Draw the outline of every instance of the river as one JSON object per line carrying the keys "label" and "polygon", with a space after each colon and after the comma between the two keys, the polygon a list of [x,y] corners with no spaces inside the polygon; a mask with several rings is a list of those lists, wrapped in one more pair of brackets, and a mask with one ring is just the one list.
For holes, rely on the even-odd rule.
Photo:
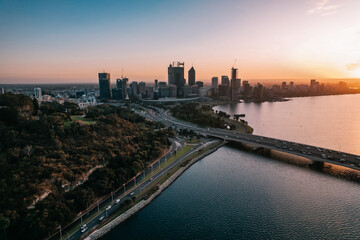
{"label": "river", "polygon": [[[120,239],[360,239],[360,185],[355,183],[330,176],[320,172],[291,165],[228,147],[223,147],[195,164],[189,169],[158,197],[152,203],[108,234],[103,239],[109,240]],[[246,119],[255,129],[255,134],[286,139],[340,150],[360,155],[360,114],[360,95],[344,95],[304,98],[295,98],[287,102],[280,102],[256,104],[252,103],[217,106],[215,110],[221,110],[230,113],[246,113]]]}

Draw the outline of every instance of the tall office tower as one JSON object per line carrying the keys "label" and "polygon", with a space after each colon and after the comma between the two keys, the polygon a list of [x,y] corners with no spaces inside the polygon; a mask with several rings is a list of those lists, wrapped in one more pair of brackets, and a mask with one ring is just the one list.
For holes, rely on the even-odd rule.
{"label": "tall office tower", "polygon": [[146,83],[142,81],[139,83],[139,94],[145,94],[146,92]]}
{"label": "tall office tower", "polygon": [[202,81],[198,81],[197,80],[196,85],[198,85],[199,88],[204,87],[204,83]]}
{"label": "tall office tower", "polygon": [[160,83],[159,81],[159,88],[162,86],[166,86],[167,85],[166,82],[161,81]]}
{"label": "tall office tower", "polygon": [[153,90],[158,91],[158,81],[159,80],[155,79],[155,84],[154,88],[156,88]]}
{"label": "tall office tower", "polygon": [[134,82],[131,82],[130,87],[130,98],[133,99],[138,98],[138,83],[136,81],[132,81]]}
{"label": "tall office tower", "polygon": [[192,66],[191,68],[188,72],[188,85],[192,86],[194,85],[196,80],[195,74],[195,70]]}
{"label": "tall office tower", "polygon": [[254,85],[254,89],[253,93],[254,97],[259,98],[261,99],[263,96],[264,88],[262,84],[258,83],[255,87]]}
{"label": "tall office tower", "polygon": [[5,92],[4,88],[0,88],[0,94],[5,94]]}
{"label": "tall office tower", "polygon": [[286,89],[287,85],[286,87],[286,82],[282,82],[281,89],[284,89],[282,90]]}
{"label": "tall office tower", "polygon": [[228,76],[222,76],[221,79],[221,84],[224,85],[228,86],[229,87],[230,86],[229,81],[229,80]]}
{"label": "tall office tower", "polygon": [[314,88],[315,84],[316,84],[316,80],[315,79],[311,79],[310,82],[310,87],[311,89]]}
{"label": "tall office tower", "polygon": [[294,91],[294,82],[290,82],[289,86],[289,90],[292,91]]}
{"label": "tall office tower", "polygon": [[42,93],[41,88],[37,87],[35,88],[34,89],[34,97],[39,101],[43,100],[42,99]]}
{"label": "tall office tower", "polygon": [[154,87],[149,86],[147,87],[146,88],[146,95],[148,99],[154,99]]}
{"label": "tall office tower", "polygon": [[232,71],[231,88],[231,101],[234,102],[238,102],[238,96],[240,85],[240,79],[237,79],[237,70],[236,68],[232,68],[231,71]]}
{"label": "tall office tower", "polygon": [[217,89],[218,87],[218,77],[213,77],[212,80],[212,88]]}
{"label": "tall office tower", "polygon": [[111,86],[110,77],[110,73],[99,73],[98,76],[99,76],[99,80],[100,96],[101,99],[111,99]]}
{"label": "tall office tower", "polygon": [[177,62],[175,67],[175,62],[172,63],[174,64],[170,64],[168,68],[168,84],[171,85],[175,85],[177,88],[177,97],[179,97],[183,96],[183,87],[185,83],[184,74],[184,62]]}

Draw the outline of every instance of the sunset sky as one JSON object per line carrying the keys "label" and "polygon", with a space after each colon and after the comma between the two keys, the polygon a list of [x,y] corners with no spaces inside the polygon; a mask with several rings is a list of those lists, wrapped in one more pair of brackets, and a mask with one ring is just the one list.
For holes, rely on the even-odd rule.
{"label": "sunset sky", "polygon": [[239,77],[243,79],[290,79],[331,78],[360,78],[360,0],[224,0],[220,1],[202,0],[117,1],[71,0],[36,0],[32,1],[0,0],[0,83],[97,82],[97,72],[105,71],[110,72],[112,81],[121,76],[122,68],[130,80],[142,81],[167,80],[167,67],[170,62],[178,60],[185,62],[186,79],[188,69],[193,65],[196,70],[197,79],[207,81],[213,76],[230,75],[230,69],[237,58],[235,67],[239,68]]}

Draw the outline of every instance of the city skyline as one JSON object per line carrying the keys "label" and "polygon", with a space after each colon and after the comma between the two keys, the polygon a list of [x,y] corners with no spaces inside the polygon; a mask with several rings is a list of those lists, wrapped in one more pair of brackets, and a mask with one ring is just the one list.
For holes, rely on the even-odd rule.
{"label": "city skyline", "polygon": [[360,28],[357,24],[360,20],[356,10],[360,8],[360,2],[353,0],[321,0],[293,1],[278,0],[270,1],[201,1],[159,1],[130,3],[110,1],[52,1],[40,1],[34,2],[0,0],[0,32],[2,36],[0,40],[0,83],[74,83],[97,82],[97,73],[103,71],[112,73],[112,82],[123,74],[131,80],[151,82],[155,79],[162,81],[167,79],[167,67],[171,61],[185,61],[185,72],[193,66],[197,72],[197,79],[209,83],[214,76],[230,75],[230,70],[236,60],[235,67],[239,69],[239,79],[291,79],[306,82],[310,79],[325,79],[360,78]]}

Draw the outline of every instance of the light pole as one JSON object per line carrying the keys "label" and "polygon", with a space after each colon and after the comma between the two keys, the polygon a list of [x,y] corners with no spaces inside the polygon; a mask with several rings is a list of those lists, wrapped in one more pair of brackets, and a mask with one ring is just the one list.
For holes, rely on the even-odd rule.
{"label": "light pole", "polygon": [[123,186],[124,188],[124,194],[126,190],[125,187],[126,186],[124,182]]}
{"label": "light pole", "polygon": [[62,233],[61,224],[60,227],[60,239],[62,240],[63,238],[62,237]]}
{"label": "light pole", "polygon": [[113,192],[111,192],[112,200],[113,203]]}
{"label": "light pole", "polygon": [[82,214],[82,212],[80,212],[81,216],[81,225],[83,223]]}
{"label": "light pole", "polygon": [[99,201],[97,201],[97,205],[98,211],[99,213]]}
{"label": "light pole", "polygon": [[134,177],[135,187],[136,185],[136,177]]}

